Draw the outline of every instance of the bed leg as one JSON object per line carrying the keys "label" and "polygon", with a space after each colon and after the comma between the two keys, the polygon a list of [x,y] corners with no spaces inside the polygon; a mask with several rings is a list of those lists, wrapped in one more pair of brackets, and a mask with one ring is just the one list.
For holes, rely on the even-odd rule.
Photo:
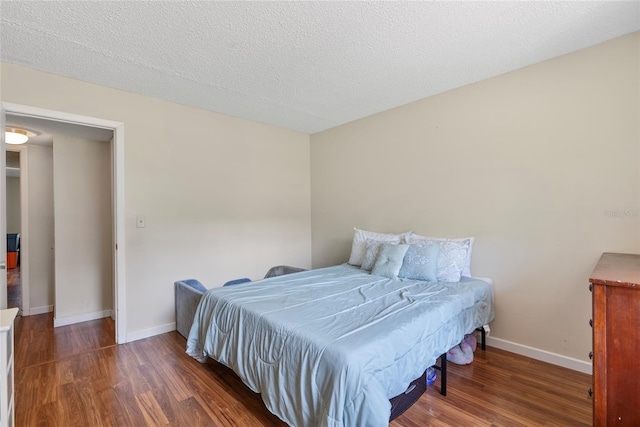
{"label": "bed leg", "polygon": [[441,395],[446,396],[447,376],[447,354],[446,352],[441,355],[440,359],[441,359],[440,367],[441,375],[441,389],[440,391]]}
{"label": "bed leg", "polygon": [[476,330],[481,332],[481,349],[484,351],[486,351],[486,332],[483,326],[476,329]]}
{"label": "bed leg", "polygon": [[446,396],[447,374],[447,354],[445,351],[440,357],[440,365],[436,364],[432,367],[441,372],[440,379],[441,386],[440,393],[444,396]]}

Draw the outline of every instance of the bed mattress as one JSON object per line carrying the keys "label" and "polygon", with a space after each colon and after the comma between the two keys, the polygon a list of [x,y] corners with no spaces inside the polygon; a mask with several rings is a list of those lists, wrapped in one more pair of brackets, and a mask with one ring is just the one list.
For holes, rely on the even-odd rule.
{"label": "bed mattress", "polygon": [[260,394],[268,409],[288,424],[298,426],[388,426],[391,408],[389,399],[404,392],[411,381],[419,377],[443,353],[461,341],[464,335],[493,320],[492,286],[483,280],[464,278],[458,283],[395,280],[373,275],[356,267],[344,264],[230,287],[216,288],[205,293],[199,305],[187,342],[187,353],[201,361],[209,357],[232,368],[249,388]]}

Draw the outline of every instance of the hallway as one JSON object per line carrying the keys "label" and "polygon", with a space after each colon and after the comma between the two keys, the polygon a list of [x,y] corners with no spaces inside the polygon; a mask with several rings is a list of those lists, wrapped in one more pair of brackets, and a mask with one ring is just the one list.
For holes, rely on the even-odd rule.
{"label": "hallway", "polygon": [[16,307],[22,310],[22,291],[21,280],[20,265],[15,268],[9,269],[7,271],[7,308],[12,308]]}

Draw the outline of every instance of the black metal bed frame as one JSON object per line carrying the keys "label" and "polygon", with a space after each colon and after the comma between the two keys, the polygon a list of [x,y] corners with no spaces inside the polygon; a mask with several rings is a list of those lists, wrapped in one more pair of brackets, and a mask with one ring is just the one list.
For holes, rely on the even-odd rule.
{"label": "black metal bed frame", "polygon": [[[434,368],[441,371],[440,386],[440,391],[441,395],[446,396],[447,380],[447,354],[445,351],[440,357],[440,365],[434,365]],[[480,348],[484,351],[486,351],[486,332],[484,327],[480,327],[475,330],[481,332],[481,339]]]}

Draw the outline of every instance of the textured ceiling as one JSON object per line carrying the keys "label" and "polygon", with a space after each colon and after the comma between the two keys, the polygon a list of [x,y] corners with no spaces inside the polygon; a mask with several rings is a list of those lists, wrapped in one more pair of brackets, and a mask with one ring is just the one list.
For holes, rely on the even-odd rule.
{"label": "textured ceiling", "polygon": [[542,2],[538,1],[520,2],[248,2],[158,1],[144,2],[0,1],[0,60],[94,83],[308,133],[324,130],[356,119],[602,42],[640,29],[640,2]]}

